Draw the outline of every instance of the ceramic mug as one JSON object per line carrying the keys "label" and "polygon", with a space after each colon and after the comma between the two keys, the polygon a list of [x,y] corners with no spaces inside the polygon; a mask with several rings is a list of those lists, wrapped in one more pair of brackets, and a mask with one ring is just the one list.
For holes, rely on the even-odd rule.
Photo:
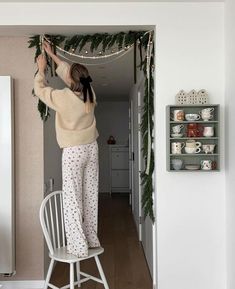
{"label": "ceramic mug", "polygon": [[201,160],[200,165],[201,163],[201,169],[204,170],[212,170],[212,160]]}
{"label": "ceramic mug", "polygon": [[177,142],[172,142],[171,145],[172,154],[180,154],[183,152],[181,152],[185,145],[185,143]]}
{"label": "ceramic mug", "polygon": [[205,108],[200,111],[203,113],[208,113],[209,112],[210,113],[214,111],[214,108]]}
{"label": "ceramic mug", "polygon": [[177,125],[172,127],[172,132],[175,134],[179,134],[184,127],[184,125],[180,124],[182,125]]}
{"label": "ceramic mug", "polygon": [[174,170],[178,170],[182,169],[183,163],[184,162],[180,159],[173,159],[172,162],[172,166]]}
{"label": "ceramic mug", "polygon": [[187,121],[192,121],[199,120],[200,119],[200,115],[198,114],[187,114],[186,113],[185,118]]}
{"label": "ceramic mug", "polygon": [[210,137],[214,136],[214,127],[210,126],[211,127],[204,127],[203,134],[204,137]]}
{"label": "ceramic mug", "polygon": [[201,148],[199,147],[187,147],[186,145],[185,150],[185,152],[188,154],[197,154],[201,152]]}
{"label": "ceramic mug", "polygon": [[184,119],[184,111],[182,110],[174,110],[173,113],[172,119],[175,121],[183,121]]}
{"label": "ceramic mug", "polygon": [[202,109],[199,113],[201,116],[201,117],[204,121],[208,121],[213,118],[212,112],[214,111],[214,108],[204,108],[206,109]]}
{"label": "ceramic mug", "polygon": [[213,154],[214,152],[215,144],[206,144],[202,145],[203,152],[206,154],[211,153]]}
{"label": "ceramic mug", "polygon": [[213,115],[210,113],[201,113],[201,117],[203,121],[208,121],[213,118]]}
{"label": "ceramic mug", "polygon": [[186,147],[191,148],[196,148],[201,147],[202,143],[201,145],[201,142],[196,142],[196,141],[192,139],[193,140],[187,140],[186,143]]}

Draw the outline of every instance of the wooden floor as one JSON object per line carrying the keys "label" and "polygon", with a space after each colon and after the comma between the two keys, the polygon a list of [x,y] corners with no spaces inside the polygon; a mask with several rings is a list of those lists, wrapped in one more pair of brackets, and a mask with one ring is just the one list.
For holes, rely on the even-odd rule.
{"label": "wooden floor", "polygon": [[[100,256],[100,260],[109,285],[110,289],[152,289],[152,281],[146,262],[141,244],[138,240],[136,229],[127,197],[118,194],[119,196],[111,197],[107,195],[99,198],[99,237],[101,244],[104,248],[104,253]],[[52,282],[57,286],[62,286],[69,283],[69,268],[67,264],[58,263],[56,266],[52,276]],[[81,262],[81,270],[85,272],[90,273],[95,276],[99,277],[93,257],[92,259]],[[81,289],[104,289],[103,285],[92,281],[87,281],[81,285]]]}

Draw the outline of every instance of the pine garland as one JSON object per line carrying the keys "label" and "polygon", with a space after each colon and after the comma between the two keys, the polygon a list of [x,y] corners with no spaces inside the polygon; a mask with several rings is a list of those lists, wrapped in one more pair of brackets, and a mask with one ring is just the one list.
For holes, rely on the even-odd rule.
{"label": "pine garland", "polygon": [[[154,222],[155,219],[153,209],[153,200],[152,196],[153,188],[152,178],[154,170],[154,154],[153,150],[152,145],[154,141],[153,135],[154,121],[153,123],[154,109],[154,81],[152,73],[154,72],[150,68],[150,88],[149,103],[148,100],[148,82],[146,74],[146,58],[144,65],[145,81],[145,91],[143,111],[142,119],[141,124],[141,130],[143,142],[143,148],[142,146],[143,155],[145,160],[145,164],[147,163],[148,145],[148,111],[150,116],[149,120],[150,124],[151,147],[150,164],[150,168],[148,176],[145,171],[141,172],[141,177],[142,181],[141,184],[143,187],[142,202],[142,206],[144,210],[144,214],[145,218],[148,214],[151,219]],[[153,66],[154,58],[152,55],[150,64]]]}
{"label": "pine garland", "polygon": [[[141,132],[143,140],[143,146],[141,149],[143,153],[145,164],[147,163],[148,147],[148,112],[150,117],[149,121],[151,141],[150,169],[147,175],[144,170],[141,173],[141,185],[143,186],[142,203],[142,207],[144,211],[144,217],[149,216],[154,223],[155,220],[153,206],[153,185],[152,178],[154,170],[154,152],[152,146],[154,140],[153,135],[154,121],[153,123],[154,109],[154,94],[153,90],[154,86],[153,72],[154,62],[154,48],[150,60],[151,67],[150,72],[150,94],[148,100],[148,91],[147,68],[146,69],[147,61],[147,57],[146,55],[143,61],[142,49],[147,50],[147,48],[149,37],[149,33],[145,31],[131,31],[127,32],[121,32],[112,34],[104,33],[100,33],[81,35],[75,35],[71,37],[67,37],[60,35],[44,35],[50,40],[54,47],[64,45],[63,49],[70,52],[78,51],[80,52],[88,43],[90,46],[90,51],[93,52],[97,50],[101,45],[102,49],[101,49],[104,54],[106,49],[110,49],[114,46],[117,46],[119,51],[132,45],[138,46],[140,57],[140,62],[139,69],[143,70],[145,75],[145,90],[143,110],[141,125]],[[29,38],[29,48],[35,48],[35,53],[34,62],[41,53],[40,35],[36,35]],[[43,121],[46,121],[50,115],[50,112],[44,103],[39,100],[38,105],[38,110]],[[55,76],[55,66],[47,56],[47,64],[52,76]],[[136,53],[134,53],[134,61],[135,65],[134,70],[136,76]]]}

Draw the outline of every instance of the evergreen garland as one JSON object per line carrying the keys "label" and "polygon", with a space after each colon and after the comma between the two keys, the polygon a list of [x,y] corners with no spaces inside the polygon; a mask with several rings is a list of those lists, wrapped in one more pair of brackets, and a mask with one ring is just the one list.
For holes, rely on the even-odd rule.
{"label": "evergreen garland", "polygon": [[[150,78],[149,101],[148,100],[148,90],[147,67],[146,69],[147,61],[147,57],[146,55],[143,61],[142,49],[147,50],[149,35],[146,31],[131,31],[127,32],[121,32],[112,34],[106,33],[100,33],[81,35],[75,35],[71,37],[67,37],[60,35],[44,35],[50,40],[53,45],[55,54],[56,52],[56,46],[64,46],[63,49],[70,52],[78,51],[81,52],[85,45],[89,43],[91,52],[96,51],[100,45],[104,53],[107,49],[111,49],[114,45],[118,47],[118,50],[134,45],[136,50],[137,43],[140,56],[140,63],[139,68],[144,71],[145,77],[145,90],[143,112],[141,123],[141,132],[143,140],[143,145],[142,150],[145,163],[147,163],[148,147],[148,112],[150,117],[149,122],[150,127],[151,145],[150,168],[148,175],[143,170],[141,173],[141,185],[143,186],[142,203],[142,207],[144,211],[144,217],[149,216],[154,223],[155,220],[153,206],[153,200],[152,196],[153,192],[153,185],[152,178],[154,170],[154,154],[152,146],[154,140],[153,137],[153,130],[154,124],[153,120],[154,112],[154,90],[153,92],[154,84],[153,74],[154,60],[154,48],[150,60],[151,67],[150,72]],[[35,47],[35,53],[34,62],[41,53],[40,35],[36,35],[29,38],[29,48]],[[49,110],[44,103],[39,100],[38,105],[38,110],[43,121],[46,121],[50,114]],[[47,65],[51,72],[51,76],[55,76],[55,67],[50,58],[47,57]],[[136,79],[136,59],[134,59],[135,66],[134,71]],[[134,53],[134,57],[136,58],[136,53]]]}

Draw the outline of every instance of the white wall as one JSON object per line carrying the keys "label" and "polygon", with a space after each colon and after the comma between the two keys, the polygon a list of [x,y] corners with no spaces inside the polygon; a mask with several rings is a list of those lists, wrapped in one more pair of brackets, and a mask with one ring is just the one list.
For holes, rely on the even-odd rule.
{"label": "white wall", "polygon": [[235,288],[235,193],[235,155],[234,151],[235,143],[235,132],[234,128],[235,118],[235,72],[235,36],[234,32],[235,22],[235,2],[232,0],[227,0],[225,4],[225,27],[226,35],[225,33],[226,53],[226,96],[225,100],[226,106],[226,192],[227,226],[227,273],[228,271],[227,280],[227,288],[230,289]]}
{"label": "white wall", "polygon": [[[12,76],[14,83],[14,106],[15,128],[14,138],[15,140],[15,195],[16,237],[16,273],[12,278],[0,276],[0,280],[8,281],[13,280],[41,280],[44,278],[43,273],[43,236],[39,220],[39,210],[41,202],[43,198],[43,127],[36,107],[37,103],[36,98],[32,96],[33,78],[35,70],[35,65],[33,62],[33,52],[27,48],[28,37],[0,37],[0,75],[8,75]],[[0,153],[1,159],[5,157],[1,151]]]}
{"label": "white wall", "polygon": [[109,145],[106,143],[110,135],[113,135],[116,141],[116,144],[128,144],[128,101],[99,101],[99,102],[96,108],[95,113],[97,123],[97,127],[99,134],[99,136],[97,140],[99,148],[99,192],[110,192],[110,179],[106,177],[109,176]]}
{"label": "white wall", "polygon": [[[165,106],[174,102],[174,95],[182,88],[186,90],[205,88],[209,91],[212,103],[221,103],[223,112],[224,100],[224,86],[223,3],[100,3],[96,5],[88,3],[73,3],[69,5],[61,3],[55,5],[49,3],[37,4],[13,4],[5,3],[0,5],[0,25],[62,25],[156,25],[156,102],[155,116],[156,156],[156,195],[157,219],[158,289],[165,289],[221,289],[225,288],[225,178],[223,161],[224,151],[223,146],[221,150],[222,155],[221,172],[207,173],[171,173],[166,171],[165,156],[166,151],[165,130]],[[224,128],[223,115],[222,116],[222,128]]]}
{"label": "white wall", "polygon": [[[171,19],[171,25],[161,23],[157,28],[157,66],[157,83],[156,118],[156,137],[157,173],[156,177],[157,185],[157,225],[159,285],[159,289],[180,288],[200,289],[213,288],[226,288],[225,263],[225,184],[223,139],[224,125],[224,66],[223,27],[223,6],[219,4],[215,8],[203,9],[204,5],[196,4],[191,12],[187,9],[181,11],[184,16],[173,10],[168,12],[167,20]],[[221,150],[221,172],[217,173],[204,174],[199,172],[191,173],[174,173],[166,172],[165,156],[166,152],[165,139],[165,106],[174,102],[174,96],[182,88],[186,90],[205,88],[209,91],[211,103],[221,103],[221,131],[222,135]]]}

